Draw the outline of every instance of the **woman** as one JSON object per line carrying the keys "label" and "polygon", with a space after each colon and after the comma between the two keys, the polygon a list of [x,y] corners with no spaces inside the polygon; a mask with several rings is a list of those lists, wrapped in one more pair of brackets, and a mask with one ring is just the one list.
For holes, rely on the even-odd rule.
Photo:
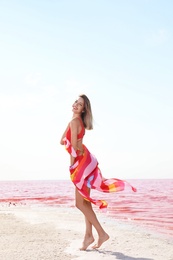
{"label": "woman", "polygon": [[[113,178],[111,179],[106,179],[102,177],[100,169],[99,170],[97,159],[91,154],[83,143],[83,138],[85,133],[85,129],[89,130],[93,129],[93,123],[92,112],[90,102],[86,95],[80,95],[78,99],[74,103],[72,106],[73,115],[72,119],[68,125],[61,139],[60,143],[65,146],[66,149],[70,155],[70,177],[76,188],[75,193],[76,207],[83,213],[85,217],[86,229],[84,238],[81,250],[86,250],[94,241],[94,237],[92,231],[92,227],[94,227],[98,234],[98,241],[92,248],[96,249],[100,247],[103,243],[109,239],[109,235],[105,232],[103,228],[99,222],[93,209],[91,203],[97,205],[101,208],[107,208],[107,202],[103,200],[97,200],[90,197],[90,189],[96,189],[103,192],[114,192],[118,191],[123,190],[125,186],[125,182],[121,180]],[[136,189],[132,187],[133,191]]]}

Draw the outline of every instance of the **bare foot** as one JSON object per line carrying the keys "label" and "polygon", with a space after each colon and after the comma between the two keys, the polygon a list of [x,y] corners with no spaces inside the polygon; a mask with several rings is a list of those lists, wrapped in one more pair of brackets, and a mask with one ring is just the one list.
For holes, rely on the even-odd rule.
{"label": "bare foot", "polygon": [[99,248],[101,245],[109,239],[109,235],[105,232],[103,235],[98,238],[98,240],[97,244],[96,244],[91,248],[95,249]]}
{"label": "bare foot", "polygon": [[94,242],[94,237],[92,236],[90,237],[84,238],[84,240],[81,248],[79,249],[81,250],[85,250],[89,247],[88,246]]}

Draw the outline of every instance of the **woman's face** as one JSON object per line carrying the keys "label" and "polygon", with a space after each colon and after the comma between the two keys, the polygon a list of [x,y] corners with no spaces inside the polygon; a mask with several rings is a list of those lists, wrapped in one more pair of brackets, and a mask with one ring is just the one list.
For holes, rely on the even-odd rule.
{"label": "woman's face", "polygon": [[74,102],[74,104],[72,106],[72,111],[76,114],[80,115],[84,110],[84,99],[80,97]]}

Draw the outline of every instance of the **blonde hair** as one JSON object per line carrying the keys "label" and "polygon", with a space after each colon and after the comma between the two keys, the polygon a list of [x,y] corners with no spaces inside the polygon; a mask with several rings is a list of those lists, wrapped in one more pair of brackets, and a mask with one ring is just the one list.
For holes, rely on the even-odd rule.
{"label": "blonde hair", "polygon": [[84,126],[87,130],[89,130],[93,129],[93,117],[92,112],[91,105],[90,101],[86,95],[82,94],[80,95],[78,96],[82,98],[83,98],[84,102],[84,111],[82,113],[82,115],[81,115]]}

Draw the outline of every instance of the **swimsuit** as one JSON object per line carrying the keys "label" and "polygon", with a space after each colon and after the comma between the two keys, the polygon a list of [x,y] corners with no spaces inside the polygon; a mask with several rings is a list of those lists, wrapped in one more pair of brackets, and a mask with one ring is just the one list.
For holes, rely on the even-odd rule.
{"label": "swimsuit", "polygon": [[[82,139],[85,133],[85,129],[83,125],[83,123],[81,119],[82,118],[76,117],[79,119],[81,126],[81,130],[79,134],[77,136],[77,140]],[[66,134],[66,138],[71,142],[71,131],[70,127],[69,127]]]}

